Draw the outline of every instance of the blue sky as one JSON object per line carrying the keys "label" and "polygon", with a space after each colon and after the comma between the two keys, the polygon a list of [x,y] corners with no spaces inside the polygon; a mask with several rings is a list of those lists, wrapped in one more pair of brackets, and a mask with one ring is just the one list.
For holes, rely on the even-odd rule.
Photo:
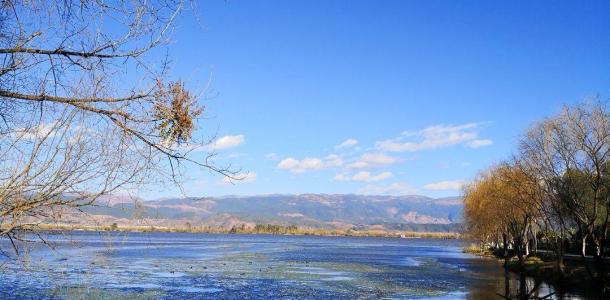
{"label": "blue sky", "polygon": [[[247,180],[229,185],[218,177],[192,167],[188,167],[183,193],[190,196],[283,193],[336,193],[419,194],[436,197],[458,195],[460,183],[468,181],[481,169],[510,155],[516,148],[519,136],[532,122],[558,112],[562,106],[598,95],[603,99],[610,98],[610,1],[527,1],[521,2],[469,1],[207,1],[197,5],[197,18],[188,15],[179,20],[169,52],[174,65],[171,75],[185,80],[193,90],[203,90],[211,79],[205,100],[206,118],[200,122],[199,136],[219,135],[217,163],[229,163],[250,172]],[[152,189],[141,194],[147,198],[179,195],[176,188]]]}

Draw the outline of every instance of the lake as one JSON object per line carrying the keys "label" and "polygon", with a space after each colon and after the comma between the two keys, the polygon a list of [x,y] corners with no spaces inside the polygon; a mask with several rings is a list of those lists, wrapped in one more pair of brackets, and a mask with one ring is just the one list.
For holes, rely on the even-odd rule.
{"label": "lake", "polygon": [[[497,261],[461,253],[463,241],[455,240],[298,236],[247,235],[169,233],[76,232],[48,235],[49,242],[54,245],[54,249],[38,244],[32,246],[18,260],[1,258],[0,298],[22,298],[163,299],[363,299],[502,299],[499,295],[514,294],[523,289],[541,296],[553,292],[547,285],[506,273]],[[1,245],[5,251],[10,251],[10,244],[4,240]]]}

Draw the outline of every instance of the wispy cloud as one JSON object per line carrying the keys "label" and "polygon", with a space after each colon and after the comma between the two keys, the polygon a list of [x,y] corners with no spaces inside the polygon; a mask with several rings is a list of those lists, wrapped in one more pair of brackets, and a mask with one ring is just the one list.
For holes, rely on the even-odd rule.
{"label": "wispy cloud", "polygon": [[245,137],[242,133],[238,135],[225,135],[218,138],[214,140],[210,143],[200,143],[196,144],[192,143],[182,144],[178,147],[181,151],[188,152],[194,152],[213,151],[226,149],[233,148],[239,146],[245,142]]}
{"label": "wispy cloud", "polygon": [[399,162],[399,159],[395,157],[387,155],[383,153],[364,153],[356,160],[348,164],[347,163],[347,168],[354,169],[359,169],[377,167],[393,164]]}
{"label": "wispy cloud", "polygon": [[333,181],[350,181],[351,179],[347,174],[341,173],[334,176]]}
{"label": "wispy cloud", "polygon": [[383,180],[392,177],[392,173],[390,172],[383,172],[376,175],[372,175],[370,172],[364,171],[362,171],[357,173],[352,176],[352,180],[357,181],[370,182],[374,182]]}
{"label": "wispy cloud", "polygon": [[[57,132],[59,125],[56,123],[41,123],[37,125],[29,128],[18,129],[13,133],[13,137],[15,138],[31,140],[43,138],[51,138],[55,136]],[[75,130],[82,130],[82,127],[78,126]]]}
{"label": "wispy cloud", "polygon": [[358,144],[358,140],[351,138],[350,138],[337,145],[334,147],[336,150],[353,147],[354,146]]}
{"label": "wispy cloud", "polygon": [[337,174],[333,179],[333,181],[351,181],[368,182],[372,182],[381,181],[386,179],[392,177],[392,173],[387,171],[379,173],[375,175],[369,172],[365,171],[361,171],[354,174],[350,177],[350,176],[344,173]]}
{"label": "wispy cloud", "polygon": [[379,150],[394,152],[411,152],[437,149],[465,143],[469,146],[473,148],[489,145],[493,141],[486,139],[478,139],[478,130],[482,124],[478,123],[468,123],[466,124],[454,126],[450,125],[434,125],[415,132],[403,132],[400,137],[378,141],[375,146]]}
{"label": "wispy cloud", "polygon": [[477,140],[473,140],[467,143],[467,147],[468,146],[472,148],[478,148],[488,146],[494,143],[493,142],[493,141],[489,139],[475,139]]}
{"label": "wispy cloud", "polygon": [[211,148],[215,150],[219,150],[236,147],[244,143],[245,141],[245,137],[242,133],[238,135],[226,135],[221,137],[214,141],[212,145],[211,144]]}
{"label": "wispy cloud", "polygon": [[424,185],[424,189],[431,190],[458,190],[462,188],[462,187],[465,183],[465,181],[459,180],[455,180],[453,181],[443,181],[432,183],[431,183]]}
{"label": "wispy cloud", "polygon": [[343,161],[341,157],[338,155],[334,154],[330,154],[325,157],[325,159],[324,163],[325,167],[338,167],[343,165]]}
{"label": "wispy cloud", "polygon": [[342,165],[343,161],[340,156],[333,154],[327,156],[323,159],[315,157],[309,157],[301,159],[301,160],[290,157],[284,159],[279,162],[276,167],[279,169],[287,170],[293,173],[302,173],[307,171],[323,169],[324,168],[329,168],[338,167]]}

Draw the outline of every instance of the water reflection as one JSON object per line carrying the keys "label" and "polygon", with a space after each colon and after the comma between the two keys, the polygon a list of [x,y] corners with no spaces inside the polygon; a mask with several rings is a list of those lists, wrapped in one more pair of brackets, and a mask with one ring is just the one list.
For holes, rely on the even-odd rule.
{"label": "water reflection", "polygon": [[[483,278],[479,283],[472,286],[468,298],[473,300],[494,299],[528,300],[549,299],[586,299],[586,297],[568,293],[549,284],[538,279],[520,274],[516,274],[503,269],[500,273],[496,273],[497,276],[491,276],[487,278]],[[485,274],[490,275],[488,270]]]}
{"label": "water reflection", "polygon": [[536,300],[541,299],[553,299],[554,295],[556,294],[551,287],[541,281],[534,278],[528,277],[522,274],[517,275],[518,279],[514,281],[514,276],[505,270],[505,277],[504,275],[505,286],[503,294],[498,293],[499,296],[504,299],[532,299]]}

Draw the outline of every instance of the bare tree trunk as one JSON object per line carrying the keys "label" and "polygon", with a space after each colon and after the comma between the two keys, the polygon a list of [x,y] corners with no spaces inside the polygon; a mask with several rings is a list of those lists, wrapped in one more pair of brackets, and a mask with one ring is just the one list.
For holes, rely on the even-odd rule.
{"label": "bare tree trunk", "polygon": [[505,266],[508,265],[509,254],[508,253],[508,239],[506,234],[504,232],[502,235],[503,242],[504,260],[504,264]]}
{"label": "bare tree trunk", "polygon": [[532,249],[534,254],[537,254],[538,246],[537,233],[533,226],[530,227],[532,238]]}
{"label": "bare tree trunk", "polygon": [[600,250],[601,248],[599,244],[596,244],[596,256],[599,257],[601,256],[601,250]]}
{"label": "bare tree trunk", "polygon": [[[562,233],[561,237],[556,238],[556,257],[557,255],[556,262],[556,266],[559,273],[559,274],[563,276],[565,268],[564,261],[564,244],[563,235]],[[560,230],[563,232],[563,229]]]}
{"label": "bare tree trunk", "polygon": [[504,274],[505,283],[504,287],[505,291],[505,295],[504,295],[506,299],[511,299],[510,282],[510,275],[508,271],[508,270],[505,269]]}
{"label": "bare tree trunk", "polygon": [[582,238],[581,244],[582,246],[581,251],[581,255],[583,258],[586,257],[586,241],[587,235],[584,235]]}
{"label": "bare tree trunk", "polygon": [[523,274],[519,274],[519,290],[518,294],[519,299],[529,299],[529,292],[527,288],[527,284],[525,275]]}
{"label": "bare tree trunk", "polygon": [[519,253],[523,253],[525,256],[525,257],[529,256],[529,240],[528,236],[529,230],[529,221],[528,223],[526,218],[526,225],[523,231],[522,232],[521,242],[520,243],[522,244],[521,247],[523,251],[519,251]]}
{"label": "bare tree trunk", "polygon": [[514,241],[514,249],[517,255],[520,267],[524,265],[524,245],[526,248],[526,246],[521,239],[522,238],[519,238]]}

